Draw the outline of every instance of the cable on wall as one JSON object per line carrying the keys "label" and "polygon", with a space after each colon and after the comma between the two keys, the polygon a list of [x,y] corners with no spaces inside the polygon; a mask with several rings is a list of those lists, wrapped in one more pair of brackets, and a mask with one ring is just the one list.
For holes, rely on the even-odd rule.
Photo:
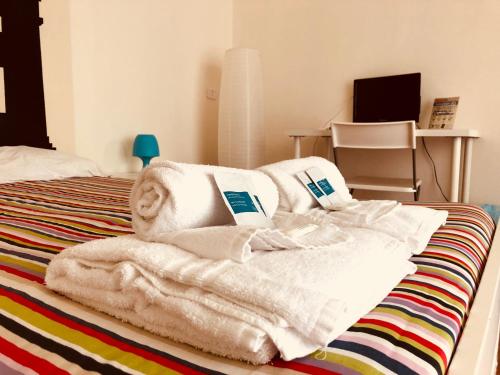
{"label": "cable on wall", "polygon": [[348,104],[353,101],[353,97],[349,97],[349,98],[343,101],[338,108],[338,109],[333,116],[326,121],[321,128],[322,129],[329,129],[331,126],[331,122],[335,121],[340,114],[344,113],[347,109],[347,104]]}
{"label": "cable on wall", "polygon": [[422,137],[422,143],[424,147],[424,149],[427,155],[431,162],[433,169],[434,178],[437,186],[438,186],[439,189],[441,194],[446,201],[447,202],[449,202],[449,200],[445,195],[441,186],[438,179],[436,166],[434,161],[428,150],[424,137]]}
{"label": "cable on wall", "polygon": [[[347,105],[354,100],[352,96],[342,101],[342,102],[333,116],[323,123],[322,127],[319,129],[325,130],[330,128],[331,127],[331,123],[336,120],[339,115],[343,113],[347,110]],[[322,137],[316,137],[315,141],[313,145],[313,155],[316,155],[316,149],[317,141]]]}
{"label": "cable on wall", "polygon": [[315,139],[313,145],[313,150],[312,154],[315,155],[316,155],[316,149],[317,143],[320,137],[315,137]]}

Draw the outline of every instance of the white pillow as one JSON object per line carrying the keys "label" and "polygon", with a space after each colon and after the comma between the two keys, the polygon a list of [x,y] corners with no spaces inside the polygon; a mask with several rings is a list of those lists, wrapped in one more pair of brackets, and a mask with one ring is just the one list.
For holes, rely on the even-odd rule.
{"label": "white pillow", "polygon": [[98,165],[94,161],[73,155],[64,153],[59,151],[36,148],[25,146],[4,146],[0,148],[0,183],[6,183],[18,181],[62,179],[63,178],[74,177],[104,176]]}

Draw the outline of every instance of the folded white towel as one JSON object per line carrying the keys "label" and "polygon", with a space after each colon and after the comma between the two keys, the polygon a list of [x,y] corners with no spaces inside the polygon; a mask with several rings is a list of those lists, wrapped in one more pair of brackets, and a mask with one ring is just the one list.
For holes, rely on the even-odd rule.
{"label": "folded white towel", "polygon": [[266,213],[271,217],[276,210],[278,203],[278,192],[272,180],[261,172],[235,169],[213,166],[184,164],[167,161],[152,164],[147,168],[143,170],[136,180],[132,190],[130,201],[134,231],[143,239],[147,241],[154,241],[158,235],[176,230],[228,224],[234,221],[223,200],[214,180],[213,174],[216,169],[237,173],[248,174],[251,178],[254,186]]}
{"label": "folded white towel", "polygon": [[295,249],[310,249],[337,244],[351,240],[351,236],[330,223],[320,223],[312,217],[294,214],[282,211],[274,220],[275,228],[260,228],[245,226],[218,226],[188,229],[162,233],[155,236],[155,241],[176,246],[204,258],[217,259],[231,259],[238,262],[247,262],[256,251],[290,250]]}
{"label": "folded white towel", "polygon": [[[346,231],[354,239],[338,245],[309,250],[259,252],[246,263],[241,264],[226,260],[213,260],[200,258],[191,253],[170,245],[143,242],[133,235],[89,242],[65,250],[53,259],[47,270],[46,281],[48,287],[79,301],[146,328],[215,353],[252,361],[267,360],[270,354],[255,355],[265,347],[270,351],[269,338],[287,361],[305,355],[329,343],[374,306],[407,274],[415,271],[415,266],[407,260],[411,251],[403,244],[384,234],[357,228],[350,228]],[[235,343],[235,350],[227,349],[231,342]],[[204,333],[202,338],[195,338],[197,332]],[[181,333],[183,329],[187,331],[185,339]],[[214,332],[212,324],[219,324]],[[199,325],[190,331],[192,324]],[[182,324],[175,319],[185,320]]]}
{"label": "folded white towel", "polygon": [[391,200],[374,200],[360,201],[353,199],[350,203],[340,210],[336,211],[335,215],[331,215],[344,224],[347,222],[353,226],[368,225],[377,221],[387,215],[390,215],[397,207],[401,206],[401,203]]}
{"label": "folded white towel", "polygon": [[330,211],[318,209],[313,209],[307,214],[324,223],[333,223],[343,230],[347,227],[361,227],[384,233],[393,237],[407,244],[412,250],[413,254],[419,254],[424,251],[431,237],[438,228],[446,223],[448,212],[443,210],[436,210],[420,206],[393,204],[389,201],[359,201],[357,206],[340,211]]}
{"label": "folded white towel", "polygon": [[207,352],[233,359],[246,361],[255,364],[267,363],[275,357],[278,351],[275,345],[265,332],[251,325],[218,313],[214,310],[195,302],[174,296],[168,297],[168,303],[164,303],[161,298],[153,297],[159,294],[153,285],[142,280],[137,282],[135,287],[145,294],[149,294],[151,302],[142,306],[138,303],[134,306],[134,299],[137,299],[132,292],[122,295],[127,301],[127,307],[118,307],[111,303],[104,303],[92,293],[80,293],[76,291],[64,293],[70,298],[81,303],[159,335],[167,337],[175,341],[188,344]]}
{"label": "folded white towel", "polygon": [[260,167],[259,170],[267,174],[274,182],[278,188],[279,192],[279,206],[280,210],[289,211],[297,213],[303,213],[314,207],[318,206],[318,203],[308,191],[296,176],[296,173],[307,170],[312,167],[317,167],[324,173],[340,198],[345,203],[349,203],[352,199],[344,179],[335,164],[321,157],[306,157],[306,158],[286,160]]}

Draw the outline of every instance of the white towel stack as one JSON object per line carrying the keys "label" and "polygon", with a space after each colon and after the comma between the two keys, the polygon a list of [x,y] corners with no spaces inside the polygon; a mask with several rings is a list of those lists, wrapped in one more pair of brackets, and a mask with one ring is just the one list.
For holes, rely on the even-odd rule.
{"label": "white towel stack", "polygon": [[[272,348],[279,350],[283,358],[288,360],[305,355],[329,343],[382,300],[404,276],[415,271],[415,266],[408,261],[409,249],[403,244],[383,234],[353,227],[348,233],[354,239],[336,246],[322,247],[312,250],[300,250],[259,252],[247,262],[242,264],[227,260],[213,260],[202,258],[174,246],[141,241],[133,235],[88,242],[63,251],[53,259],[47,270],[46,281],[48,287],[80,302],[174,339],[200,347],[207,351],[240,359],[261,363],[271,359]],[[232,341],[234,348],[228,351]]]}
{"label": "white towel stack", "polygon": [[[278,351],[286,361],[306,355],[332,341],[373,308],[408,274],[415,272],[416,266],[408,260],[413,252],[421,251],[434,231],[446,218],[446,213],[419,207],[403,206],[393,201],[358,202],[351,197],[342,176],[335,165],[324,159],[314,157],[285,161],[262,167],[260,172],[166,162],[154,164],[144,170],[135,183],[131,198],[134,235],[88,242],[63,251],[54,258],[47,269],[46,280],[48,287],[77,301],[154,332],[219,355],[259,364],[269,362]],[[218,169],[250,175],[266,213],[273,218],[275,228],[260,228],[235,225],[215,183],[213,173]],[[317,203],[294,174],[312,167],[319,167],[348,205],[338,212],[316,208]]]}

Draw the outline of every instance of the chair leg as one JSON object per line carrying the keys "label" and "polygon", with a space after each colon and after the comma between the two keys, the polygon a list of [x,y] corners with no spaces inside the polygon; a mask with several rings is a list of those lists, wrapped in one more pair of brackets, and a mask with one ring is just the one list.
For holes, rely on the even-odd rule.
{"label": "chair leg", "polygon": [[419,186],[414,193],[414,201],[419,201],[420,191],[420,186]]}

